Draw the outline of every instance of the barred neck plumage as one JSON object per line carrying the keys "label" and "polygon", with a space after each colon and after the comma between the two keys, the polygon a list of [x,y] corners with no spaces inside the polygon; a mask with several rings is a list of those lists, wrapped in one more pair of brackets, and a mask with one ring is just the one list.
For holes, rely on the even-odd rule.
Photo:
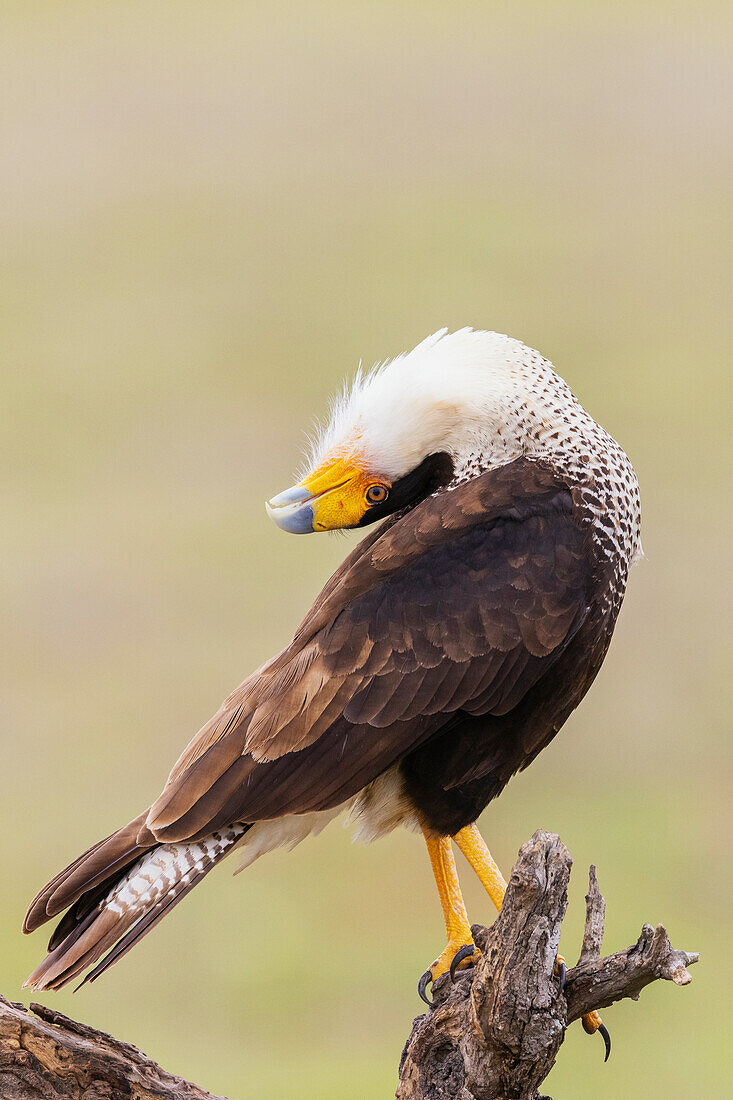
{"label": "barred neck plumage", "polygon": [[593,522],[593,534],[604,553],[617,559],[623,572],[639,554],[640,507],[638,486],[632,465],[620,446],[588,415],[547,359],[517,340],[498,333],[465,329],[450,333],[443,329],[422,341],[416,348],[357,376],[332,407],[329,421],[312,445],[308,470],[312,472],[337,458],[355,461],[362,468],[381,475],[391,484],[413,471],[430,455],[448,453],[454,465],[454,486],[481,472],[505,464],[522,455],[547,461],[580,485]]}
{"label": "barred neck plumage", "polygon": [[471,446],[454,454],[454,476],[448,488],[452,488],[483,472],[524,456],[547,462],[578,486],[581,499],[591,518],[593,538],[604,555],[614,560],[623,574],[642,556],[640,535],[641,509],[638,481],[632,463],[619,443],[590,416],[549,362],[537,352],[510,338],[496,336],[497,342],[507,341],[511,348],[510,385],[503,392],[499,423],[494,416],[484,432],[476,431]]}

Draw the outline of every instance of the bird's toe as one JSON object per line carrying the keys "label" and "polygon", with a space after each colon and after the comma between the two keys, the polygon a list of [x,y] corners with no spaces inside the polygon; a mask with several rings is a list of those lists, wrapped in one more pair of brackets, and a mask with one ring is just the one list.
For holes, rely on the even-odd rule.
{"label": "bird's toe", "polygon": [[478,955],[479,951],[473,943],[464,943],[451,941],[420,978],[418,984],[418,994],[425,1003],[432,1007],[433,1002],[428,997],[428,987],[444,974],[448,973],[451,981],[455,981],[458,970],[467,968]]}

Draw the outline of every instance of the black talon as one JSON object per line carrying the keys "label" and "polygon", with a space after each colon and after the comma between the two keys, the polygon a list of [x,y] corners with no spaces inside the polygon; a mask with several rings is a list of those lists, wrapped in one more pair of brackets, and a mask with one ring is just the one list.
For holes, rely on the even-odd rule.
{"label": "black talon", "polygon": [[427,970],[420,978],[418,984],[418,992],[420,997],[428,1007],[433,1007],[433,1002],[428,997],[426,993],[427,987],[432,981],[432,974],[431,970]]}
{"label": "black talon", "polygon": [[462,947],[457,951],[452,960],[450,965],[449,972],[451,982],[455,982],[456,971],[461,962],[467,958],[471,957],[474,953],[474,945],[467,945]]}
{"label": "black talon", "polygon": [[605,1025],[601,1023],[598,1029],[603,1038],[605,1046],[605,1052],[604,1063],[607,1062],[611,1051],[611,1040],[609,1032]]}
{"label": "black talon", "polygon": [[559,979],[559,989],[561,993],[564,991],[567,972],[566,962],[562,961],[556,964],[556,972]]}

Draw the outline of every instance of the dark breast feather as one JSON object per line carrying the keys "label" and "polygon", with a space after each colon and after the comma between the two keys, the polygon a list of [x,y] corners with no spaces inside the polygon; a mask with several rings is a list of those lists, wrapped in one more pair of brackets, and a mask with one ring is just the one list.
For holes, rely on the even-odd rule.
{"label": "dark breast feather", "polygon": [[[186,750],[151,812],[149,826],[159,840],[187,840],[237,821],[251,821],[334,807],[351,797],[400,760],[416,806],[429,818],[439,819],[441,799],[464,801],[462,787],[480,785],[469,809],[485,803],[549,738],[547,727],[559,723],[566,701],[575,697],[572,680],[582,678],[577,656],[560,665],[576,638],[605,633],[593,621],[606,577],[570,485],[543,463],[523,458],[428,499],[402,516],[393,516],[363,540],[326,585],[288,648],[235,691]],[[564,684],[556,677],[548,694],[549,672],[563,667]]]}

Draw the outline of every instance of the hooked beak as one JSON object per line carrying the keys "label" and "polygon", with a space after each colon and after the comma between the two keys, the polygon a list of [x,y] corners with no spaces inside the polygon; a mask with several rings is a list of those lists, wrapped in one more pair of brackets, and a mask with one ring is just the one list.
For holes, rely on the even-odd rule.
{"label": "hooked beak", "polygon": [[271,519],[283,530],[297,534],[356,527],[362,524],[375,505],[368,497],[377,488],[387,496],[387,482],[366,472],[362,466],[352,459],[337,457],[329,459],[300,483],[274,497],[266,503],[266,510]]}
{"label": "hooked beak", "polygon": [[289,533],[301,534],[313,532],[313,508],[311,502],[315,496],[302,485],[296,485],[282,492],[266,502],[265,507],[268,515],[278,527]]}

